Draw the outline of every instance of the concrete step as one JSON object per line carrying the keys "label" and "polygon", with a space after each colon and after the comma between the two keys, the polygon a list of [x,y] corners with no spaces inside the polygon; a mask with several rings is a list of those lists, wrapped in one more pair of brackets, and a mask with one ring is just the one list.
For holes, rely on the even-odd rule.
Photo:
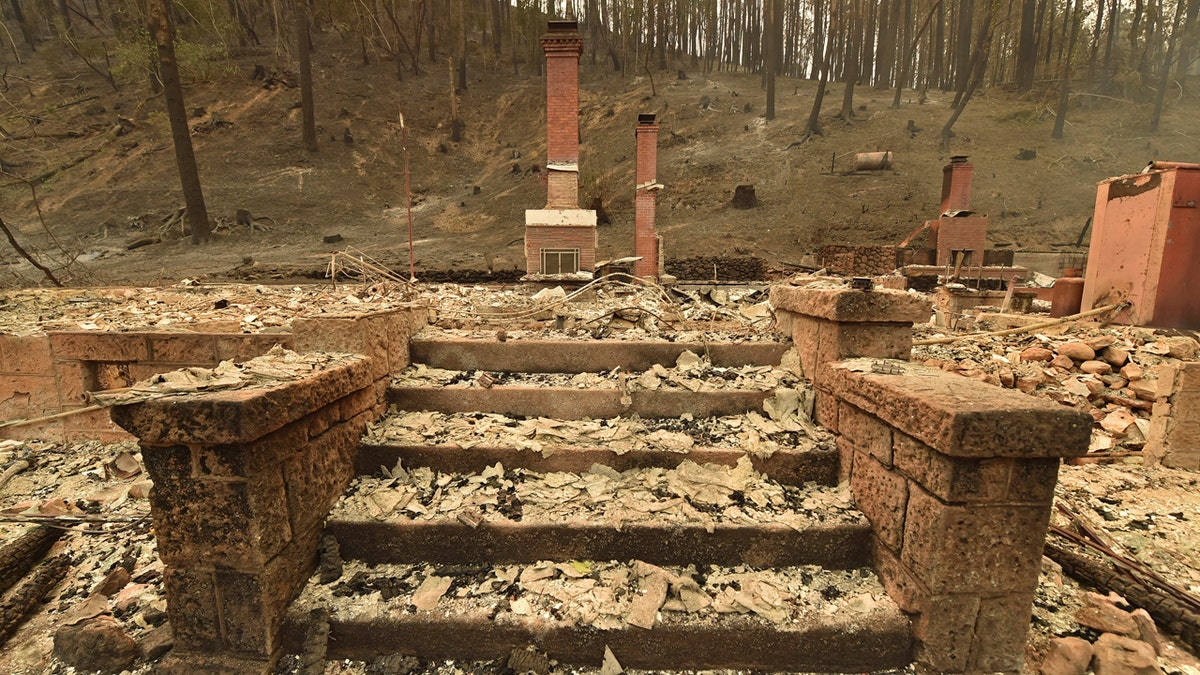
{"label": "concrete step", "polygon": [[293,605],[286,622],[285,649],[296,651],[312,609],[329,611],[328,658],[366,659],[396,652],[430,660],[506,660],[513,651],[531,645],[566,665],[599,666],[608,647],[623,667],[638,669],[752,669],[780,672],[868,672],[903,667],[909,662],[912,641],[908,620],[889,599],[870,569],[834,571],[811,567],[760,568],[705,566],[659,568],[636,561],[630,563],[576,561],[566,564],[452,566],[347,564],[340,580],[328,585],[311,583]]}
{"label": "concrete step", "polygon": [[811,482],[836,486],[838,458],[831,434],[819,426],[794,420],[776,422],[759,413],[695,419],[690,416],[654,419],[617,418],[594,420],[559,420],[476,413],[394,412],[370,428],[359,450],[357,461],[359,474],[370,474],[401,462],[407,467],[426,466],[441,472],[478,473],[500,461],[503,466],[544,472],[567,471],[582,472],[598,463],[622,471],[638,468],[674,468],[687,458],[699,464],[713,463],[734,466],[742,456],[749,456],[756,470],[781,483],[796,485]]}
{"label": "concrete step", "polygon": [[598,464],[584,472],[538,472],[494,466],[479,473],[438,473],[427,467],[356,478],[329,516],[325,530],[338,539],[343,557],[374,563],[427,561],[445,564],[516,563],[541,560],[638,559],[657,564],[747,564],[759,566],[821,565],[835,570],[869,565],[870,526],[860,512],[853,508],[849,491],[816,484],[784,485],[755,472],[745,456],[734,467],[685,461],[674,468],[632,469],[622,472]]}
{"label": "concrete step", "polygon": [[790,342],[766,341],[734,343],[724,342],[676,342],[660,341],[507,339],[503,342],[494,339],[472,339],[441,336],[417,337],[410,341],[411,361],[437,368],[455,370],[479,370],[495,372],[556,373],[576,373],[609,371],[619,368],[627,372],[647,370],[656,364],[672,367],[685,350],[707,357],[715,367],[733,367],[752,365],[779,365],[784,354],[791,346]]}

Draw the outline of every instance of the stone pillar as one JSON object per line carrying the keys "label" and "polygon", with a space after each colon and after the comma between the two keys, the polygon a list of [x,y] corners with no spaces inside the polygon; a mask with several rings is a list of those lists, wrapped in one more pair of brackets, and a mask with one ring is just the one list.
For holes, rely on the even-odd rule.
{"label": "stone pillar", "polygon": [[1161,366],[1159,373],[1157,396],[1144,453],[1150,462],[1183,469],[1200,470],[1200,362],[1183,362],[1175,366]]}
{"label": "stone pillar", "polygon": [[112,420],[138,437],[146,468],[153,482],[150,503],[158,552],[165,565],[164,582],[176,648],[160,668],[167,673],[270,673],[280,653],[280,630],[286,608],[303,587],[314,568],[323,519],[354,475],[354,457],[366,425],[384,406],[371,358],[342,354],[299,380],[205,393],[181,393],[112,407]]}
{"label": "stone pillar", "polygon": [[848,480],[856,505],[871,522],[875,538],[875,566],[886,589],[903,611],[913,615],[917,663],[925,670],[948,673],[1020,673],[1060,458],[1086,454],[1092,423],[1090,415],[1041,399],[912,363],[863,359],[822,365],[817,387],[818,422],[836,433],[842,474]]}
{"label": "stone pillar", "polygon": [[579,112],[578,69],[583,40],[574,21],[550,21],[547,33],[540,38],[546,61],[547,103],[547,150],[548,194],[547,209],[578,209],[579,137]]}
{"label": "stone pillar", "polygon": [[659,274],[659,243],[655,228],[656,196],[662,186],[657,183],[656,175],[658,126],[654,114],[639,114],[636,130],[636,170],[635,227],[634,255],[641,258],[635,263],[634,276],[645,278],[657,278]]}
{"label": "stone pillar", "polygon": [[855,290],[833,281],[818,281],[808,286],[775,285],[770,290],[770,301],[775,310],[779,329],[792,338],[799,356],[804,375],[815,382],[821,377],[820,364],[855,357],[872,357],[907,360],[911,351],[913,323],[929,321],[931,305],[928,299],[901,291],[887,289]]}

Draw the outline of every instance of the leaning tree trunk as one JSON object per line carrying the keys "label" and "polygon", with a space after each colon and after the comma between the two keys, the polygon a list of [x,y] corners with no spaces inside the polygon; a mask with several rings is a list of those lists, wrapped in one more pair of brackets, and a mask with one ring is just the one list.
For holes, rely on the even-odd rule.
{"label": "leaning tree trunk", "polygon": [[316,134],[311,58],[311,47],[309,25],[309,8],[306,0],[296,0],[294,6],[300,71],[302,136],[305,147],[309,152],[316,152],[318,148]]}
{"label": "leaning tree trunk", "polygon": [[211,240],[211,233],[189,130],[181,83],[173,45],[174,33],[169,4],[171,0],[149,0],[147,4],[147,26],[156,44],[159,63],[159,78],[162,84],[186,208],[187,221],[191,229],[192,243],[202,243]]}
{"label": "leaning tree trunk", "polygon": [[25,41],[32,51],[36,51],[36,41],[30,24],[23,11],[19,0],[10,0],[10,3],[14,17]]}
{"label": "leaning tree trunk", "polygon": [[[1071,59],[1078,32],[1078,27],[1081,16],[1081,6],[1082,0],[1075,0],[1075,16],[1071,29],[1067,53],[1063,65],[1063,78],[1055,123],[1051,136],[1056,139],[1064,138],[1065,120],[1069,103],[1070,81],[1072,76]],[[1063,19],[1071,22],[1068,12],[1064,12]],[[1070,11],[1070,5],[1065,9]]]}
{"label": "leaning tree trunk", "polygon": [[1163,60],[1150,127],[1152,133],[1158,131],[1167,88],[1169,83],[1173,60],[1178,42],[1182,15],[1185,11],[1184,0],[1179,0],[1177,6],[1171,32]]}

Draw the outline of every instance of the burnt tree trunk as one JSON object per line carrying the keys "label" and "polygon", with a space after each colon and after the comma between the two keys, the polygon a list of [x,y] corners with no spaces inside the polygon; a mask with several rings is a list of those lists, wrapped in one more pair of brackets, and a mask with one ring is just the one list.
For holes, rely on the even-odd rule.
{"label": "burnt tree trunk", "polygon": [[309,152],[316,152],[318,148],[316,134],[311,59],[311,46],[309,30],[309,8],[306,0],[296,0],[294,5],[300,74],[302,130],[303,143]]}
{"label": "burnt tree trunk", "polygon": [[147,4],[147,27],[156,44],[159,73],[171,128],[177,163],[193,243],[202,243],[211,240],[211,233],[189,130],[183,92],[173,45],[174,33],[169,4],[170,0],[149,0]]}
{"label": "burnt tree trunk", "polygon": [[25,41],[31,50],[36,50],[36,43],[32,29],[23,11],[19,0],[10,0],[10,3],[14,17]]}

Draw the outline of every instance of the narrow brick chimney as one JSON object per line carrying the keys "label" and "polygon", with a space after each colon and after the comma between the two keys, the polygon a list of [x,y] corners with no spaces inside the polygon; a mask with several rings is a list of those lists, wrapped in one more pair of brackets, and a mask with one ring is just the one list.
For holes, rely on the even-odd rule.
{"label": "narrow brick chimney", "polygon": [[952,156],[950,164],[946,165],[943,170],[943,183],[940,214],[944,214],[951,211],[962,211],[970,209],[971,186],[973,173],[973,165],[967,162],[967,156]]}
{"label": "narrow brick chimney", "polygon": [[546,61],[547,103],[547,129],[548,209],[578,209],[579,117],[578,69],[583,42],[575,21],[549,21],[547,33],[540,38]]}
{"label": "narrow brick chimney", "polygon": [[656,195],[661,186],[657,184],[656,177],[658,127],[654,114],[639,114],[636,130],[636,165],[635,232],[634,255],[642,258],[635,263],[634,271],[636,276],[646,278],[657,278],[659,274],[659,244],[655,229]]}

